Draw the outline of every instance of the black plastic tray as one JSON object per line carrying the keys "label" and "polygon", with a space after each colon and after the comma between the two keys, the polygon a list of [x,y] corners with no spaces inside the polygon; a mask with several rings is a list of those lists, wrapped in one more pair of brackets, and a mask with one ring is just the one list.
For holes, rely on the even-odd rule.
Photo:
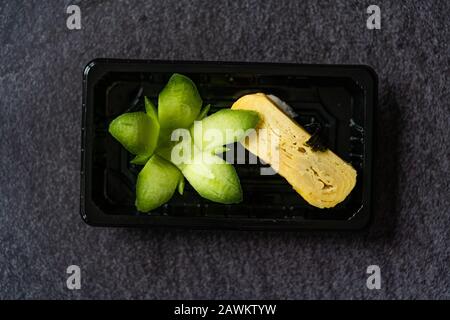
{"label": "black plastic tray", "polygon": [[[320,65],[208,62],[187,62],[96,59],[85,66],[83,80],[83,103],[81,151],[81,216],[88,224],[98,226],[167,226],[201,228],[263,229],[361,229],[369,223],[371,212],[373,121],[377,98],[377,75],[370,67],[362,65]],[[187,184],[183,197],[177,194],[164,206],[148,214],[138,213],[134,205],[136,176],[141,167],[130,164],[131,155],[109,135],[107,129],[110,121],[123,112],[142,108],[135,97],[146,95],[156,102],[158,94],[174,71],[185,74],[195,82],[205,103],[211,103],[215,110],[228,107],[242,95],[254,92],[262,92],[276,95],[293,107],[300,116],[296,120],[303,126],[320,126],[330,148],[345,160],[351,163],[358,173],[357,184],[348,198],[333,209],[317,209],[307,204],[281,176],[259,176],[260,165],[235,165],[243,188],[244,200],[241,204],[225,205],[214,203],[202,198]]]}

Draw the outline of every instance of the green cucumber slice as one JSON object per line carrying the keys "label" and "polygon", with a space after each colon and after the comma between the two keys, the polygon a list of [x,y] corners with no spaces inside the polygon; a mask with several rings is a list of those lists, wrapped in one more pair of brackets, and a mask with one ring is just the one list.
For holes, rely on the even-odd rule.
{"label": "green cucumber slice", "polygon": [[144,99],[145,104],[145,108],[147,115],[157,122],[158,122],[159,125],[158,116],[157,110],[155,106],[148,97],[145,96]]}
{"label": "green cucumber slice", "polygon": [[196,145],[203,150],[212,150],[227,144],[242,140],[248,134],[247,130],[255,128],[259,121],[259,117],[258,112],[246,110],[239,110],[223,109],[205,118],[201,121],[195,122],[191,129],[191,134]]}
{"label": "green cucumber slice", "polygon": [[200,120],[204,119],[207,115],[210,109],[211,104],[209,104],[204,107],[203,107],[196,120],[200,121]]}
{"label": "green cucumber slice", "polygon": [[182,175],[178,185],[178,191],[180,195],[183,195],[184,191],[185,183],[184,175],[183,177]]}
{"label": "green cucumber slice", "polygon": [[145,165],[148,160],[151,157],[147,155],[136,155],[135,158],[130,161],[130,163],[138,165]]}
{"label": "green cucumber slice", "polygon": [[135,203],[138,210],[142,212],[147,212],[159,207],[171,199],[182,177],[180,170],[168,161],[165,160],[157,155],[153,155],[140,172],[137,179],[136,188],[136,201]]}
{"label": "green cucumber slice", "polygon": [[119,116],[110,123],[108,130],[113,137],[121,143],[124,148],[134,155],[147,156],[148,159],[153,153],[157,144],[159,132],[159,123],[143,112],[134,112],[132,113],[126,113]]}
{"label": "green cucumber slice", "polygon": [[160,124],[162,128],[186,128],[190,127],[199,114],[202,103],[202,100],[194,83],[187,77],[183,75],[174,73],[164,88],[160,93],[158,99],[158,116]]}
{"label": "green cucumber slice", "polygon": [[200,152],[195,155],[193,163],[185,164],[180,167],[184,176],[192,186],[202,197],[215,202],[226,204],[238,203],[242,201],[242,190],[239,179],[234,167],[222,159],[208,152]]}

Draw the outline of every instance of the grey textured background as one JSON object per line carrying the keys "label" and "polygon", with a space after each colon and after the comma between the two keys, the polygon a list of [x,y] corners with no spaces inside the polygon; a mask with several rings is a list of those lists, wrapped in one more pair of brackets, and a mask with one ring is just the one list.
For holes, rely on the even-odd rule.
{"label": "grey textured background", "polygon": [[[0,138],[0,298],[357,298],[450,298],[449,125],[449,1],[375,1],[382,9],[382,30],[372,31],[365,27],[367,1],[99,1],[74,1],[2,1],[0,5]],[[99,57],[321,63],[362,63],[372,65],[379,74],[378,155],[376,166],[375,221],[367,234],[325,234],[114,229],[88,227],[79,218],[79,182],[82,67],[90,60]],[[82,267],[82,290],[70,291],[65,288],[66,269],[71,263]],[[70,31],[66,28],[67,4],[79,4],[82,11],[82,31]],[[382,289],[371,291],[366,288],[366,266],[377,263],[382,269]]]}

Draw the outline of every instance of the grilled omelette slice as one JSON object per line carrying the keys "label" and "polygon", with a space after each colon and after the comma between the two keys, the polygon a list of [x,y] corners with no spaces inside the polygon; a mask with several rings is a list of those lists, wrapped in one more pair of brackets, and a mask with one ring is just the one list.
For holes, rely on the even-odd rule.
{"label": "grilled omelette slice", "polygon": [[306,142],[312,137],[309,133],[282,111],[276,103],[263,93],[244,95],[232,105],[232,109],[252,110],[258,112],[261,119],[256,128],[256,132],[241,142],[244,147],[267,163],[271,164],[272,168],[287,180],[298,193],[310,204],[319,208],[330,208],[335,206],[346,199],[356,184],[356,170],[330,150],[320,151],[314,151]]}

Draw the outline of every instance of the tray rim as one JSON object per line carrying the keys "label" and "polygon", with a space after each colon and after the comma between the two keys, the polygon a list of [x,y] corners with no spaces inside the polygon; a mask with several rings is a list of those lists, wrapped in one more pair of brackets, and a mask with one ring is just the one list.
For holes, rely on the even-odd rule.
{"label": "tray rim", "polygon": [[[290,63],[215,61],[177,60],[125,59],[97,58],[88,62],[83,69],[81,144],[80,191],[80,215],[85,223],[92,226],[105,227],[161,227],[199,229],[267,230],[325,230],[330,231],[365,230],[372,220],[373,176],[373,170],[376,124],[375,113],[378,106],[378,75],[371,66],[364,64],[312,64]],[[369,149],[365,159],[368,169],[364,176],[363,186],[370,191],[363,194],[363,204],[353,216],[346,220],[310,220],[300,221],[287,218],[280,219],[260,218],[248,218],[194,217],[170,216],[166,215],[152,216],[151,220],[147,215],[109,215],[104,213],[91,201],[85,197],[86,189],[86,163],[91,151],[90,146],[86,147],[86,135],[89,128],[86,127],[86,116],[89,103],[88,94],[90,82],[103,75],[99,67],[103,64],[113,65],[119,69],[126,65],[136,67],[143,64],[160,67],[181,65],[190,67],[194,66],[210,68],[230,68],[229,73],[239,73],[235,68],[281,68],[293,74],[298,70],[302,69],[304,73],[318,70],[322,72],[329,71],[344,70],[366,90],[371,90],[372,99],[368,101],[365,94],[365,116],[372,119],[365,119],[365,123],[370,127],[364,129],[369,131],[367,144]],[[217,70],[221,72],[226,70]]]}

